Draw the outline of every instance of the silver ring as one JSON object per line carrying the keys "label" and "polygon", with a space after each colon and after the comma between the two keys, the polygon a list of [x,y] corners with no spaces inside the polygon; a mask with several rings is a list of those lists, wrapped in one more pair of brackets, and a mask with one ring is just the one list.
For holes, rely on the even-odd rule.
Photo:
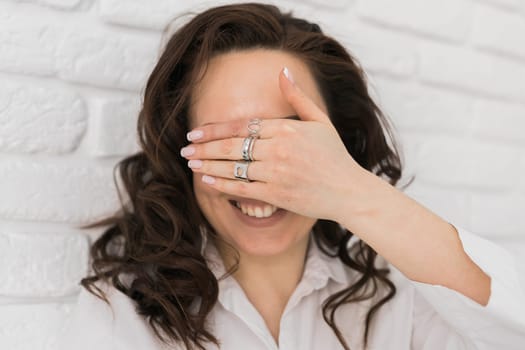
{"label": "silver ring", "polygon": [[258,137],[259,136],[253,136],[253,135],[245,138],[243,142],[242,153],[242,159],[246,161],[252,161],[254,160],[253,155],[253,149],[255,141]]}
{"label": "silver ring", "polygon": [[254,157],[253,156],[253,150],[255,142],[256,139],[260,137],[258,135],[256,136],[250,136],[251,142],[249,143],[248,156],[249,160],[251,161],[255,161]]}
{"label": "silver ring", "polygon": [[252,142],[251,137],[251,136],[247,137],[246,137],[243,142],[242,153],[242,159],[246,161],[249,161],[249,149]]}
{"label": "silver ring", "polygon": [[248,172],[248,168],[249,162],[235,162],[234,167],[234,177],[241,180],[246,182],[250,182],[247,172]]}
{"label": "silver ring", "polygon": [[262,127],[261,122],[262,120],[259,118],[253,118],[251,119],[250,119],[247,127],[250,135],[258,136],[259,134],[259,132]]}

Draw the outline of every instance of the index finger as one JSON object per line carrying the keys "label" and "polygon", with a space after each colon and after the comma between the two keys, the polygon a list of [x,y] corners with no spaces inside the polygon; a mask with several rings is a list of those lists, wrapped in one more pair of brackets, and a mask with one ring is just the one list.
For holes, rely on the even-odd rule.
{"label": "index finger", "polygon": [[[229,138],[233,138],[246,137],[250,135],[248,124],[252,118],[243,118],[225,122],[211,123],[202,125],[193,129],[187,133],[187,140],[196,143],[206,142],[208,141]],[[280,118],[261,118],[261,125],[258,129],[258,134],[261,139],[269,138],[276,133],[277,129],[282,128],[283,124],[283,119],[300,120],[297,114]]]}

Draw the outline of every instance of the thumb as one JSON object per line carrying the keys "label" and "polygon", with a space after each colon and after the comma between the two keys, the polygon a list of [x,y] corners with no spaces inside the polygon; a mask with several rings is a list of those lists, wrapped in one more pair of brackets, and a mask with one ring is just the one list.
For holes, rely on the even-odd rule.
{"label": "thumb", "polygon": [[296,112],[300,119],[306,121],[317,121],[325,123],[330,123],[329,118],[324,111],[321,110],[318,105],[303,92],[295,83],[292,75],[290,71],[287,67],[284,67],[279,74],[279,86],[284,97]]}

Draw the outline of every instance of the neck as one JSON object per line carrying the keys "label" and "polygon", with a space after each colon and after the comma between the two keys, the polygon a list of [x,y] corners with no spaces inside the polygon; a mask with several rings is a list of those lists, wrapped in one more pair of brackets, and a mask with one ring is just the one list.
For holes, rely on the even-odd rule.
{"label": "neck", "polygon": [[[252,304],[262,316],[276,342],[278,341],[280,319],[291,296],[302,277],[309,241],[309,234],[305,238],[286,251],[277,255],[267,256],[256,256],[244,254],[239,251],[240,258],[238,267],[233,276],[237,281]],[[231,253],[231,248],[220,242],[215,243],[227,270],[235,264],[235,255]]]}
{"label": "neck", "polygon": [[[258,256],[245,254],[239,250],[239,264],[233,276],[245,291],[265,289],[268,292],[272,290],[284,297],[289,297],[302,277],[309,240],[309,235],[289,249],[277,255],[265,256]],[[235,256],[231,248],[221,242],[216,242],[217,248],[222,258],[227,270],[233,266],[236,262]]]}

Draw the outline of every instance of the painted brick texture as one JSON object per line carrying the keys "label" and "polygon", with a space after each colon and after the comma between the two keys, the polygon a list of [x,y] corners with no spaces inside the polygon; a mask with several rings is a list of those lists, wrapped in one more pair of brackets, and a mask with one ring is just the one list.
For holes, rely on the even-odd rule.
{"label": "painted brick texture", "polygon": [[[78,280],[87,273],[89,245],[100,231],[82,231],[77,226],[115,212],[119,204],[113,180],[113,166],[121,158],[137,150],[136,121],[146,80],[158,56],[164,26],[172,19],[188,11],[195,12],[226,1],[66,0],[0,0],[0,349],[52,349],[67,320],[79,289]],[[517,0],[399,0],[394,2],[385,0],[289,1],[273,2],[321,25],[324,31],[342,42],[366,70],[371,93],[395,127],[406,164],[403,181],[416,174],[415,181],[405,192],[448,220],[500,243],[519,255],[525,277],[525,214],[525,45],[525,2]]]}

